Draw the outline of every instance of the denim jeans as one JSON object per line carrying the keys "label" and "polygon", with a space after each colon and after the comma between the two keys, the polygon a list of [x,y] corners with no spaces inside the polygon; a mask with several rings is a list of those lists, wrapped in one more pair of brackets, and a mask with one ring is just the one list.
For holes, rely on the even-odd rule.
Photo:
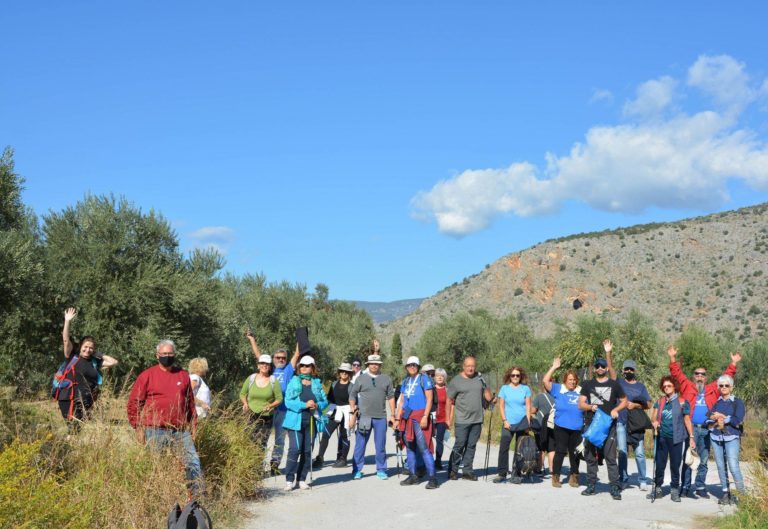
{"label": "denim jeans", "polygon": [[387,471],[386,448],[387,420],[384,418],[371,420],[371,429],[364,434],[357,430],[353,458],[353,473],[361,472],[364,466],[365,452],[366,446],[372,432],[374,433],[374,437],[376,468],[377,471]]}
{"label": "denim jeans", "polygon": [[185,467],[185,473],[188,487],[194,496],[198,496],[203,490],[203,480],[200,460],[190,433],[186,431],[179,431],[156,428],[145,428],[145,436],[147,444],[151,449],[161,451],[161,450],[170,449],[177,452]]}
{"label": "denim jeans", "polygon": [[[702,426],[694,426],[693,430],[696,444],[696,450],[700,458],[700,463],[697,468],[696,476],[694,485],[696,490],[704,490],[708,468],[707,463],[709,456],[711,443],[708,429]],[[684,490],[689,490],[691,485],[692,475],[692,470],[689,466],[684,466],[683,487]]]}
{"label": "denim jeans", "polygon": [[288,409],[280,409],[282,406],[275,409],[273,415],[273,421],[275,437],[273,450],[271,458],[271,462],[279,464],[283,456],[286,431],[283,427],[283,423],[287,410]]}
{"label": "denim jeans", "polygon": [[454,448],[451,455],[449,470],[452,472],[458,472],[460,466],[463,466],[463,472],[470,475],[473,471],[473,462],[477,443],[480,437],[482,428],[482,423],[476,423],[472,424],[455,424],[455,437]]}
{"label": "denim jeans", "polygon": [[727,459],[727,469],[733,477],[736,488],[739,492],[744,492],[744,483],[739,464],[740,437],[729,441],[721,441],[711,440],[711,446],[717,467],[722,490],[726,491],[728,487],[728,477],[726,471],[725,464]]}
{"label": "denim jeans", "polygon": [[289,442],[289,447],[285,470],[286,482],[293,482],[298,476],[298,481],[306,481],[306,477],[310,470],[310,462],[312,451],[312,439],[309,425],[303,423],[300,430],[287,430]]}
{"label": "denim jeans", "polygon": [[422,429],[418,421],[413,421],[414,440],[405,442],[407,453],[407,463],[409,471],[413,474],[416,474],[418,458],[417,454],[421,455],[423,463],[427,471],[427,475],[431,478],[435,477],[435,461],[430,451]]}
{"label": "denim jeans", "polygon": [[[628,456],[629,450],[627,429],[625,424],[617,423],[616,432],[616,436],[618,448],[618,463],[621,483],[625,483],[629,481],[628,466]],[[646,462],[644,446],[644,440],[640,440],[638,444],[634,449],[635,460],[637,465],[638,481],[641,485],[648,482],[646,471]]]}

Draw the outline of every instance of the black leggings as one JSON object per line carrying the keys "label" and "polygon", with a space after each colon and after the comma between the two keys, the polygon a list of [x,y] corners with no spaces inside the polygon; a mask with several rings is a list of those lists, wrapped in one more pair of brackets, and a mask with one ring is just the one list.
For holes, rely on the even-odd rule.
{"label": "black leggings", "polygon": [[330,439],[334,431],[338,430],[337,461],[346,461],[350,448],[350,444],[347,433],[347,429],[342,426],[343,422],[337,422],[334,420],[330,420],[327,425],[327,429],[322,434],[319,446],[318,458],[323,459],[326,450]]}
{"label": "black leggings", "polygon": [[668,459],[670,464],[671,482],[671,489],[677,489],[680,484],[680,472],[682,464],[684,448],[685,442],[675,444],[673,438],[659,436],[657,439],[655,460],[656,470],[654,478],[656,487],[662,487],[667,463]]}
{"label": "black leggings", "polygon": [[448,429],[447,423],[443,422],[435,423],[435,428],[436,432],[435,437],[435,461],[440,463],[444,450],[444,443],[445,433]]}
{"label": "black leggings", "polygon": [[83,421],[90,419],[90,410],[93,405],[93,401],[86,401],[76,395],[74,400],[67,399],[58,401],[59,406],[62,417],[66,420],[69,433],[75,433],[79,432]]}
{"label": "black leggings", "polygon": [[498,471],[498,475],[502,477],[506,477],[509,470],[509,450],[513,437],[515,440],[515,450],[513,458],[513,467],[511,470],[512,476],[519,476],[519,470],[516,463],[517,445],[519,438],[528,435],[525,430],[520,430],[513,432],[503,427],[499,444]]}
{"label": "black leggings", "polygon": [[563,462],[566,453],[568,454],[570,466],[570,474],[578,474],[579,470],[579,459],[575,451],[582,439],[580,430],[573,430],[560,427],[556,425],[554,429],[555,445],[555,453],[553,463],[552,475],[560,476]]}

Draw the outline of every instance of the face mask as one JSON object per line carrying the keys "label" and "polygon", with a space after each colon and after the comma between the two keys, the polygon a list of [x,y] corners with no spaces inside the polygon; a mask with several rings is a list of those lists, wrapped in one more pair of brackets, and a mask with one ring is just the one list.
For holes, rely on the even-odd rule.
{"label": "face mask", "polygon": [[167,368],[172,366],[174,364],[175,360],[175,356],[162,356],[160,357],[159,358],[159,362],[162,366]]}
{"label": "face mask", "polygon": [[635,373],[624,373],[624,376],[625,380],[630,381],[635,379]]}

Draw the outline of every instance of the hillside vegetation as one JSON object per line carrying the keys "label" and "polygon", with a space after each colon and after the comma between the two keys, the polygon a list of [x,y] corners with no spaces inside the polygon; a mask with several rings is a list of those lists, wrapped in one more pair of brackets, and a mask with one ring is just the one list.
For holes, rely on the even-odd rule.
{"label": "hillside vegetation", "polygon": [[[601,232],[579,234],[543,242],[520,252],[509,254],[486,266],[484,270],[444,289],[426,300],[411,314],[379,327],[386,344],[395,333],[400,335],[404,352],[410,350],[429,327],[455,315],[482,309],[497,318],[515,314],[539,337],[552,336],[559,320],[571,320],[586,313],[621,318],[636,310],[650,318],[664,338],[673,339],[688,325],[695,324],[712,333],[727,333],[744,342],[765,334],[767,319],[765,301],[768,295],[768,204],[675,222],[648,224]],[[575,311],[574,302],[582,307]]]}

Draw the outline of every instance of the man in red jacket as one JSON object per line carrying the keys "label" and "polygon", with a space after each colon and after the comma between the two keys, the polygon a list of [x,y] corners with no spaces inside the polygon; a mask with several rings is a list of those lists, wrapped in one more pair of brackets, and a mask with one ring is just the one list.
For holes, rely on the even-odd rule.
{"label": "man in red jacket", "polygon": [[[693,370],[694,381],[692,382],[686,377],[676,359],[678,352],[674,346],[670,345],[667,351],[670,361],[669,367],[670,375],[680,384],[680,395],[690,403],[696,449],[700,457],[700,463],[698,467],[695,482],[695,493],[691,485],[692,469],[684,464],[683,471],[683,480],[681,496],[708,498],[705,483],[707,471],[707,463],[710,447],[710,438],[706,423],[708,414],[720,395],[717,380],[707,384],[707,373],[706,368],[698,367]],[[736,365],[741,359],[741,354],[735,351],[731,355],[731,362],[723,374],[734,377],[736,373]]]}
{"label": "man in red jacket", "polygon": [[194,443],[196,432],[196,413],[194,396],[188,372],[175,365],[176,347],[172,340],[163,340],[157,345],[156,352],[158,364],[143,371],[138,377],[132,388],[128,399],[127,412],[130,424],[136,430],[138,442],[147,443],[154,449],[172,448],[180,453],[185,466],[187,482],[191,495],[196,497],[202,490],[202,474],[200,462]]}

